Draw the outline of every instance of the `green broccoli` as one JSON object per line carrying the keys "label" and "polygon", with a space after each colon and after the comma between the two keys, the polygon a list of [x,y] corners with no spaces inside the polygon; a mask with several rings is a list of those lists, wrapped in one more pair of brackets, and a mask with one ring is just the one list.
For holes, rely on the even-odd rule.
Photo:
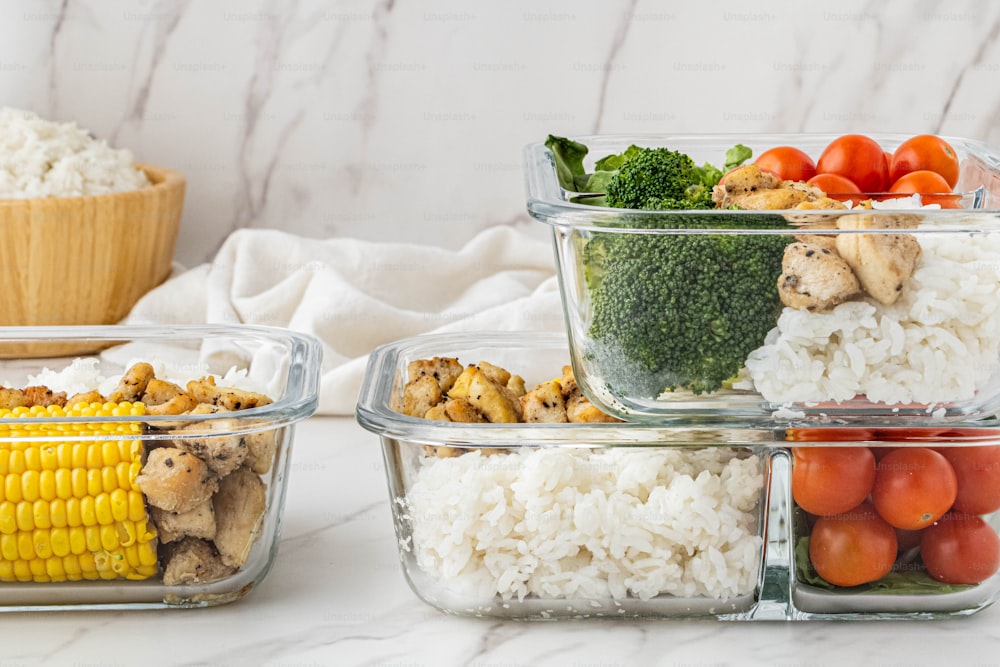
{"label": "green broccoli", "polygon": [[[618,232],[595,232],[582,251],[592,309],[590,356],[614,394],[653,398],[666,390],[688,389],[697,394],[716,391],[737,374],[751,351],[763,344],[766,334],[775,326],[781,307],[777,286],[783,253],[790,238],[782,234],[659,234]],[[788,224],[780,215],[719,216],[676,213],[659,216],[624,216],[622,224],[631,229],[790,229]]]}
{"label": "green broccoli", "polygon": [[711,167],[712,174],[706,176],[705,169],[697,166],[688,155],[666,148],[645,148],[619,166],[617,173],[606,184],[606,198],[609,206],[618,208],[639,209],[701,209],[712,208],[711,189],[718,179],[711,180],[718,170]]}

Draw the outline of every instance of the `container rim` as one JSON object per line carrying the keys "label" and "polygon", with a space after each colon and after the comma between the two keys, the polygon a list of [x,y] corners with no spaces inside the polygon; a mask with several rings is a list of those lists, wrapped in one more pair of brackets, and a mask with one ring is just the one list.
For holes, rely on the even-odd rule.
{"label": "container rim", "polygon": [[490,348],[561,353],[569,360],[567,337],[562,333],[471,331],[423,334],[380,345],[370,354],[355,412],[356,421],[365,429],[384,438],[431,445],[470,448],[486,447],[515,449],[535,446],[602,447],[626,447],[668,445],[707,446],[766,446],[777,447],[857,444],[926,446],[931,441],[935,446],[1000,444],[1000,421],[990,421],[932,426],[918,426],[854,423],[844,425],[795,420],[773,419],[773,425],[766,425],[755,419],[734,418],[721,413],[717,415],[680,415],[675,418],[664,418],[656,423],[636,422],[586,424],[577,423],[519,424],[439,422],[406,415],[392,408],[392,397],[397,394],[409,360],[434,356],[459,356],[461,349]]}
{"label": "container rim", "polygon": [[[12,343],[66,342],[81,343],[113,343],[95,354],[74,356],[97,356],[118,344],[185,339],[191,341],[213,337],[225,339],[276,343],[287,352],[287,372],[284,391],[280,397],[266,405],[233,412],[222,412],[199,415],[147,415],[132,417],[100,416],[78,417],[33,417],[29,419],[6,417],[2,423],[16,425],[95,423],[141,423],[154,427],[180,421],[189,424],[226,420],[232,424],[231,428],[212,430],[213,435],[227,433],[233,434],[257,432],[300,421],[314,414],[318,406],[322,346],[315,336],[278,327],[257,325],[195,324],[172,324],[168,325],[93,325],[19,326],[0,327],[0,346]],[[131,436],[115,433],[114,439],[156,439],[156,434],[147,433]],[[161,436],[177,440],[180,434],[168,432]],[[0,441],[23,440],[27,438],[0,437]],[[205,431],[194,431],[194,437],[204,437]],[[91,435],[84,438],[92,441],[95,436]],[[45,359],[38,359],[39,364],[45,364]]]}
{"label": "container rim", "polygon": [[[628,224],[621,221],[624,214],[639,219],[646,219],[696,215],[737,221],[742,216],[759,216],[763,211],[710,209],[693,211],[684,210],[652,211],[604,207],[570,200],[576,193],[565,190],[559,184],[552,155],[543,141],[526,144],[523,150],[527,211],[536,219],[554,226],[593,229],[612,227],[628,229]],[[735,143],[765,142],[769,145],[798,145],[805,142],[828,142],[841,135],[832,133],[702,134],[652,134],[575,135],[568,138],[586,144],[592,153],[610,154],[634,143],[653,146],[696,142],[719,147],[720,154]],[[1000,230],[1000,208],[982,208],[986,188],[980,187],[963,194],[972,197],[973,207],[960,209],[918,209],[926,225],[951,231],[982,231],[987,228]],[[937,135],[961,150],[980,159],[1000,176],[1000,155],[984,142],[946,135]],[[766,211],[771,214],[792,213],[803,219],[836,216],[859,212],[847,210],[800,211],[794,210]],[[867,133],[885,146],[897,145],[912,135],[896,133]],[[916,212],[911,208],[881,208],[880,213]],[[699,231],[734,233],[731,229],[707,230],[702,227]]]}

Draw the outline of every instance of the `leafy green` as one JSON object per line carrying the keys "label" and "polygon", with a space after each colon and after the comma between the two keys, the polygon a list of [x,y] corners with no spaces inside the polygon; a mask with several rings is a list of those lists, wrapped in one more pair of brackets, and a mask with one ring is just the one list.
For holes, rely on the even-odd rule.
{"label": "leafy green", "polygon": [[589,177],[584,167],[583,161],[590,150],[583,144],[566,138],[548,135],[545,145],[553,154],[557,178],[561,187],[569,191],[580,192],[580,184],[586,184]]}

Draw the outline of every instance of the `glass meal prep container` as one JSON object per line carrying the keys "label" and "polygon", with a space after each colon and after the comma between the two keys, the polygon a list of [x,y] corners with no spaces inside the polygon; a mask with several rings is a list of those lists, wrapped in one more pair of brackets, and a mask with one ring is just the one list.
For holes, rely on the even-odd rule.
{"label": "glass meal prep container", "polygon": [[[732,417],[766,422],[775,417],[805,417],[820,421],[939,423],[971,420],[995,413],[1000,401],[1000,155],[979,142],[945,136],[958,154],[961,170],[952,208],[922,206],[914,197],[874,195],[874,204],[854,203],[851,208],[759,210],[625,210],[592,205],[594,196],[562,187],[552,152],[541,142],[525,147],[527,211],[551,228],[573,366],[584,393],[608,412],[630,420],[654,422],[672,416]],[[750,147],[755,156],[774,146],[793,145],[816,159],[835,134],[768,135],[654,135],[574,137],[589,149],[584,164],[589,174],[598,158],[621,153],[630,146],[665,147],[690,155],[696,164],[722,165],[727,148],[740,143]],[[907,135],[870,135],[887,151],[893,151]]]}
{"label": "glass meal prep container", "polygon": [[[606,417],[601,422],[519,423],[443,421],[441,410],[457,418],[462,401],[478,406],[481,413],[496,414],[495,397],[525,396],[519,420],[560,402],[552,395],[541,408],[535,392],[556,386],[566,392],[565,405],[575,401],[571,376],[563,374],[571,352],[565,336],[559,334],[471,332],[419,336],[378,347],[371,356],[355,414],[360,424],[380,437],[402,573],[419,599],[448,614],[528,620],[587,618],[762,620],[857,619],[930,619],[975,613],[1000,596],[1000,577],[994,571],[975,584],[944,584],[931,579],[910,547],[893,558],[892,575],[864,585],[836,586],[817,577],[807,546],[818,517],[805,513],[792,495],[792,472],[802,451],[852,450],[968,446],[1000,449],[1000,428],[987,420],[949,431],[920,427],[818,427],[807,419],[763,426],[750,420],[675,418],[658,426]],[[982,518],[997,546],[1000,523],[991,511]],[[442,389],[429,400],[424,392],[432,383]],[[455,359],[462,376],[443,369]]]}
{"label": "glass meal prep container", "polygon": [[313,414],[317,405],[321,349],[314,337],[271,327],[214,325],[7,327],[0,330],[0,554],[0,611],[206,607],[240,600],[264,579],[276,556],[295,424]]}

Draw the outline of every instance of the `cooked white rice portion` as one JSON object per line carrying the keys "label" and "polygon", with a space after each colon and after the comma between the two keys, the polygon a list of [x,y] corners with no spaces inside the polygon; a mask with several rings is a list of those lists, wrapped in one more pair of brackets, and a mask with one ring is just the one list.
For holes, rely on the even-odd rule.
{"label": "cooked white rice portion", "polygon": [[131,151],[109,147],[106,141],[96,139],[73,123],[61,123],[45,120],[32,112],[6,107],[0,110],[0,198],[7,199],[84,196],[136,190],[150,185],[145,173],[135,168]]}
{"label": "cooked white rice portion", "polygon": [[886,306],[870,299],[842,303],[824,314],[786,308],[763,345],[749,355],[745,370],[752,383],[740,382],[735,387],[756,389],[766,400],[779,403],[841,401],[862,397],[870,402],[931,404],[971,399],[997,370],[1000,351],[1000,233],[975,235],[941,234],[920,235],[922,254],[918,267],[895,304]]}
{"label": "cooked white rice portion", "polygon": [[725,599],[752,592],[757,581],[762,545],[758,522],[758,506],[763,485],[762,463],[757,456],[739,457],[734,449],[623,448],[619,449],[558,448],[530,448],[484,457],[476,450],[455,458],[425,458],[405,499],[412,522],[412,542],[417,564],[450,592],[475,600],[526,598],[530,596],[545,599],[648,599],[661,595]]}

